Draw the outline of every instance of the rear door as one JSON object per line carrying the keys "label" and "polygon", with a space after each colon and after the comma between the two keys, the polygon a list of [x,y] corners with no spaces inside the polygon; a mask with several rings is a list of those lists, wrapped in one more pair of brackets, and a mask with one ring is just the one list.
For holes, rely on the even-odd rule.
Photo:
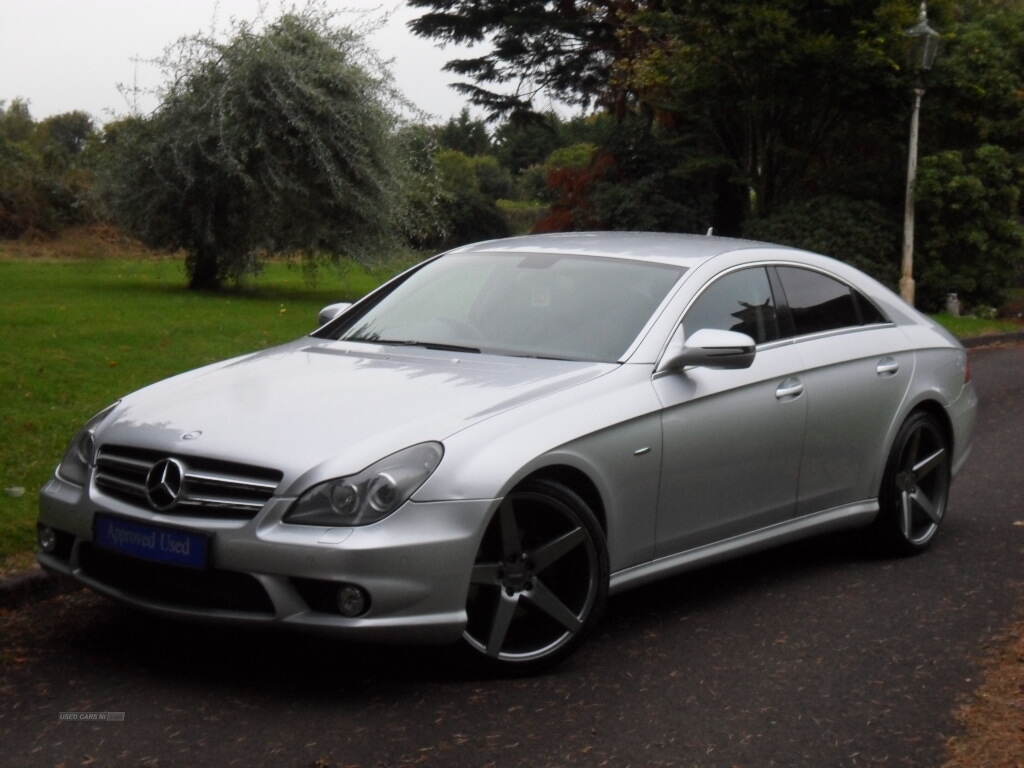
{"label": "rear door", "polygon": [[796,510],[796,516],[876,497],[879,470],[884,460],[885,437],[912,378],[914,353],[906,350],[906,337],[863,294],[836,277],[811,268],[779,265],[773,269],[773,285],[786,301],[780,319],[803,359],[802,379],[806,396],[807,423]]}

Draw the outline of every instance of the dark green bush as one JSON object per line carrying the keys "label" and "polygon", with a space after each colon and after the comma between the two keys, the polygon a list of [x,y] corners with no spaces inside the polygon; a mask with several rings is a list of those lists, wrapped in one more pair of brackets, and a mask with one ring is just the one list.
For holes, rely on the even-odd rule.
{"label": "dark green bush", "polygon": [[495,201],[498,208],[505,216],[510,234],[515,235],[529,234],[540,220],[547,214],[548,208],[546,204],[535,200],[525,201],[501,199]]}
{"label": "dark green bush", "polygon": [[90,157],[83,151],[94,135],[91,118],[83,112],[71,112],[58,115],[37,123],[32,118],[26,101],[15,98],[9,106],[0,101],[0,238],[11,238],[41,234],[49,235],[64,227],[89,221],[95,216]]}
{"label": "dark green bush", "polygon": [[915,254],[918,307],[933,311],[939,309],[946,292],[956,292],[967,305],[1001,305],[1020,276],[1024,259],[1024,231],[1018,218],[1024,174],[1021,160],[1000,146],[984,145],[973,151],[948,151],[922,158],[917,186],[919,244]]}
{"label": "dark green bush", "polygon": [[552,154],[549,165],[562,166],[550,168],[548,182],[553,200],[552,213],[539,225],[542,231],[597,229],[690,232],[704,232],[712,223],[714,165],[695,162],[694,149],[641,119],[629,118],[622,122],[599,151],[593,144],[579,143]]}
{"label": "dark green bush", "polygon": [[446,237],[435,243],[435,247],[449,247],[475,241],[507,236],[510,230],[506,217],[497,206],[496,200],[503,192],[510,193],[513,189],[511,176],[490,156],[471,157],[457,150],[443,149],[436,154],[435,158],[441,181],[444,198],[440,213],[445,219]]}
{"label": "dark green bush", "polygon": [[892,212],[887,212],[877,203],[832,195],[826,195],[781,207],[768,217],[747,220],[743,231],[744,237],[801,248],[832,257],[850,264],[866,272],[890,287],[895,287],[898,279],[901,242],[901,232]]}

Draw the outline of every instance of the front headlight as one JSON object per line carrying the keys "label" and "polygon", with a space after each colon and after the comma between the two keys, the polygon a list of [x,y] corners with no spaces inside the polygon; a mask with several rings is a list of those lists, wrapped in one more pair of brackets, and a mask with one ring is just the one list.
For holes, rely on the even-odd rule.
{"label": "front headlight", "polygon": [[356,474],[324,482],[310,488],[295,502],[284,517],[284,522],[299,524],[329,526],[361,526],[379,521],[399,508],[427,479],[437,467],[443,455],[443,446],[435,441],[412,446],[387,457]]}
{"label": "front headlight", "polygon": [[88,481],[89,471],[95,459],[96,444],[94,431],[102,422],[119,404],[119,399],[93,416],[72,440],[65,454],[57,468],[57,473],[62,479],[75,484],[84,486]]}

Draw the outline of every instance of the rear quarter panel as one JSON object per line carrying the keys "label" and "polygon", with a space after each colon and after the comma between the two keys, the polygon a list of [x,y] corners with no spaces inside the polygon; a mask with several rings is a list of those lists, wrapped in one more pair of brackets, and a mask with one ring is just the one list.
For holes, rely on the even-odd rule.
{"label": "rear quarter panel", "polygon": [[[942,328],[925,318],[925,322],[904,327],[904,331],[916,348],[917,364],[909,398],[896,428],[914,408],[929,400],[939,403],[947,414],[953,438],[952,450],[953,454],[952,465],[954,473],[961,467],[971,447],[977,401],[973,385],[965,382],[967,351]],[[894,437],[894,433],[890,435],[889,446]]]}

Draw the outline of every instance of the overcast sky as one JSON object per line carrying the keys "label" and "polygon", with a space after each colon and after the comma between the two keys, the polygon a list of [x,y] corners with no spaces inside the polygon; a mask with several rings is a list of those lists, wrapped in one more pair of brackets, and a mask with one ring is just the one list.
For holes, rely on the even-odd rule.
{"label": "overcast sky", "polygon": [[[30,110],[36,119],[76,109],[88,111],[101,123],[130,110],[116,83],[132,84],[135,80],[142,89],[158,84],[159,72],[146,62],[133,63],[133,59],[157,57],[168,44],[182,36],[210,28],[216,14],[218,28],[224,29],[230,16],[252,19],[258,15],[259,0],[40,0],[0,0],[0,99],[8,102],[19,95],[30,100]],[[464,55],[467,49],[437,47],[433,42],[411,35],[405,24],[418,14],[395,0],[327,0],[329,7],[358,11],[344,16],[357,24],[363,11],[373,18],[392,11],[388,23],[369,38],[383,59],[393,59],[392,72],[401,91],[421,109],[442,119],[459,112],[465,101],[446,84],[457,78],[440,70],[447,60]],[[143,95],[139,102],[140,111],[147,112],[155,106],[154,98]],[[276,16],[280,7],[278,0],[270,0],[268,16]]]}

